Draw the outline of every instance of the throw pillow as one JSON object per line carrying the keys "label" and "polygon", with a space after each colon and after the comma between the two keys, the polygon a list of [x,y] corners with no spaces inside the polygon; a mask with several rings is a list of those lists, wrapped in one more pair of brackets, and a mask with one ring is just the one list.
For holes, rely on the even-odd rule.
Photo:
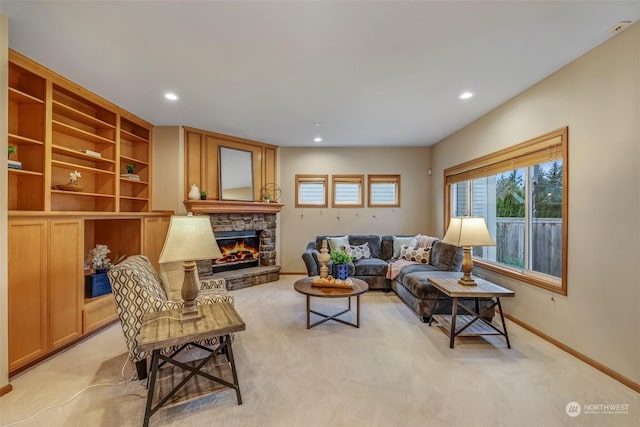
{"label": "throw pillow", "polygon": [[363,245],[355,246],[348,245],[345,249],[348,255],[349,255],[356,260],[372,258],[371,257],[370,249],[367,241]]}
{"label": "throw pillow", "polygon": [[412,248],[406,245],[402,245],[401,252],[401,258],[411,261],[427,264],[429,263],[430,255],[430,249],[420,248]]}
{"label": "throw pillow", "polygon": [[338,237],[327,237],[327,240],[329,247],[330,250],[345,250],[347,246],[349,246],[348,234],[344,236]]}
{"label": "throw pillow", "polygon": [[415,236],[409,237],[401,237],[393,236],[393,258],[400,258],[401,254],[401,246],[406,245],[413,248],[417,246],[417,239]]}

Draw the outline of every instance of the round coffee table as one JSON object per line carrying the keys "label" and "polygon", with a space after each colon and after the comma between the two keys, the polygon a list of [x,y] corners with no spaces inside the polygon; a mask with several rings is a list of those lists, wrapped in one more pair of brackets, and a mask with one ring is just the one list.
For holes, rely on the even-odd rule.
{"label": "round coffee table", "polygon": [[[368,285],[365,281],[354,278],[350,278],[354,284],[353,288],[333,288],[312,286],[312,278],[309,277],[295,281],[294,286],[295,290],[300,293],[306,295],[307,330],[313,327],[332,319],[333,320],[351,326],[359,328],[360,324],[360,295],[364,293],[369,289]],[[338,313],[330,315],[318,312],[311,309],[310,302],[310,297],[327,298],[348,298],[348,308]],[[337,317],[351,310],[351,297],[356,296],[356,323],[351,323]],[[324,318],[312,324],[310,324],[310,313],[312,313]]]}

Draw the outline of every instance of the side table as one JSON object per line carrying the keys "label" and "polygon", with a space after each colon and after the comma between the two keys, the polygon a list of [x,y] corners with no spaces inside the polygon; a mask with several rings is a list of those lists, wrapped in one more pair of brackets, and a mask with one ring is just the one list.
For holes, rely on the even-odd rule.
{"label": "side table", "polygon": [[[139,347],[145,351],[152,351],[152,360],[144,422],[143,426],[147,427],[151,416],[165,405],[181,403],[226,388],[235,389],[238,404],[242,404],[240,390],[232,348],[230,334],[246,330],[244,322],[231,304],[225,301],[212,304],[199,305],[200,319],[181,323],[180,318],[181,310],[168,310],[146,314],[140,332]],[[208,356],[202,359],[184,363],[174,358],[190,344],[208,352]],[[210,349],[195,342],[212,337],[219,337],[219,347]],[[169,356],[161,354],[162,349],[171,346],[179,346],[178,350]],[[167,363],[175,366],[161,367]],[[159,365],[160,360],[164,361]]]}
{"label": "side table", "polygon": [[[512,291],[501,287],[486,280],[474,277],[477,286],[466,286],[458,283],[458,278],[430,278],[429,282],[442,293],[452,299],[452,315],[432,314],[429,324],[430,327],[434,319],[449,332],[450,340],[450,348],[454,348],[454,340],[456,336],[502,335],[506,338],[507,347],[511,348],[499,297],[512,297],[516,294]],[[484,319],[479,311],[478,297],[495,298],[496,302],[486,310],[490,310],[497,306],[502,324],[502,330],[490,322]],[[460,302],[459,298],[475,298],[475,311],[471,310]],[[439,294],[437,294],[432,313],[435,313],[439,298]],[[469,314],[463,315],[458,315],[458,306]],[[456,330],[457,324],[460,323],[460,328]]]}

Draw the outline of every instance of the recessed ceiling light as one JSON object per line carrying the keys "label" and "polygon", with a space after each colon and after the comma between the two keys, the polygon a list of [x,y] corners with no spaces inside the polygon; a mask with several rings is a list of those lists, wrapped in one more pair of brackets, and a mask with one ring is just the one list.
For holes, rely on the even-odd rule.
{"label": "recessed ceiling light", "polygon": [[166,93],[164,96],[166,99],[174,101],[178,99],[178,96],[174,93],[168,92],[170,93]]}
{"label": "recessed ceiling light", "polygon": [[324,140],[320,137],[316,137],[312,140],[315,142],[321,142]]}
{"label": "recessed ceiling light", "polygon": [[320,123],[314,123],[314,126],[320,126]]}
{"label": "recessed ceiling light", "polygon": [[465,100],[470,98],[473,97],[473,93],[469,92],[463,92],[459,97],[459,99]]}

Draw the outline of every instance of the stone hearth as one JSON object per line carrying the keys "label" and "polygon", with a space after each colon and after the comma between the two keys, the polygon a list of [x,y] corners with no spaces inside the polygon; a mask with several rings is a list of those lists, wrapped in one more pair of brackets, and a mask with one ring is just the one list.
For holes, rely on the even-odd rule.
{"label": "stone hearth", "polygon": [[278,280],[280,267],[276,265],[276,237],[277,219],[275,213],[209,213],[210,221],[214,232],[255,230],[260,232],[259,267],[254,267],[212,274],[210,261],[198,261],[198,273],[202,279],[221,277],[227,279],[227,286],[229,290],[237,289]]}

